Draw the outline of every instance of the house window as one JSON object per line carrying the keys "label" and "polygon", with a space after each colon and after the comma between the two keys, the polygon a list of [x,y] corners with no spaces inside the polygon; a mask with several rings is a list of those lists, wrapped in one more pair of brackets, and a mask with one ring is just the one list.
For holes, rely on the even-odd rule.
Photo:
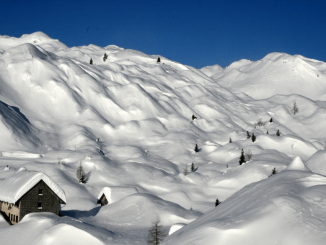
{"label": "house window", "polygon": [[15,222],[15,217],[17,216],[13,215],[13,222]]}
{"label": "house window", "polygon": [[39,189],[39,195],[43,195],[43,189]]}
{"label": "house window", "polygon": [[16,223],[18,223],[18,216],[16,216]]}
{"label": "house window", "polygon": [[38,203],[38,209],[42,209],[42,203]]}

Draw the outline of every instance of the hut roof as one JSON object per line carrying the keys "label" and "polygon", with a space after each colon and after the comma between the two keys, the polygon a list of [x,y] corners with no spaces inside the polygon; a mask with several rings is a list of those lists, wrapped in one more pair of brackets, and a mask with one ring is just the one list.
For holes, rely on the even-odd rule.
{"label": "hut roof", "polygon": [[12,203],[16,203],[24,195],[36,185],[39,181],[43,180],[54,193],[66,204],[66,198],[65,193],[61,187],[60,187],[47,175],[45,173],[33,171],[29,171],[24,168],[21,168],[15,173],[10,176],[1,183],[0,190],[0,200],[5,202]]}
{"label": "hut roof", "polygon": [[137,188],[133,187],[128,187],[116,186],[114,187],[104,187],[101,191],[98,196],[98,201],[103,195],[103,194],[105,195],[109,203],[112,203],[118,201],[123,198],[129,195],[133,194],[138,193],[138,192]]}

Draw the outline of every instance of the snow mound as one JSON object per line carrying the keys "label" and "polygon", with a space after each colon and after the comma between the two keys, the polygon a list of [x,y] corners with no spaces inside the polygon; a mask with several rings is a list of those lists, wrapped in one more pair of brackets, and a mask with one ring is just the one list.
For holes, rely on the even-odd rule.
{"label": "snow mound", "polygon": [[320,99],[325,98],[326,87],[324,84],[326,83],[325,68],[325,63],[303,57],[304,56],[293,56],[283,53],[270,53],[262,59],[258,61],[241,60],[233,63],[222,71],[211,73],[211,78],[223,87],[228,89],[233,92],[238,93],[242,93],[243,92],[256,99],[263,99],[278,94],[282,94],[289,95],[294,93],[302,95],[312,99]]}
{"label": "snow mound", "polygon": [[104,187],[101,191],[99,195],[98,194],[98,199],[100,199],[104,193],[107,199],[109,204],[116,202],[127,196],[137,193],[139,193],[138,192],[137,188],[133,187]]}
{"label": "snow mound", "polygon": [[[294,244],[298,245],[311,244],[317,245],[324,244],[324,232],[326,229],[326,225],[324,221],[326,218],[326,177],[309,172],[299,171],[284,171],[264,180],[248,185],[214,208],[193,222],[187,225],[166,238],[163,244],[168,245],[176,244],[180,245],[193,244],[200,244],[211,245],[216,244],[223,245],[234,244],[232,245],[248,244],[253,245]],[[295,162],[297,165],[299,161],[297,158]]]}
{"label": "snow mound", "polygon": [[177,204],[164,200],[152,194],[134,194],[121,199],[121,200],[110,205],[103,206],[96,216],[94,218],[86,219],[85,221],[103,225],[104,227],[113,223],[116,224],[123,225],[127,224],[133,226],[137,225],[137,227],[149,227],[153,219],[154,219],[158,214],[164,226],[170,226],[176,223],[188,223],[199,217],[201,213],[195,211],[187,210]]}
{"label": "snow mound", "polygon": [[302,159],[298,156],[296,157],[295,157],[293,161],[289,164],[287,168],[284,169],[286,170],[291,170],[306,171],[311,172],[311,170],[303,163]]}
{"label": "snow mound", "polygon": [[56,195],[66,204],[66,198],[65,193],[62,188],[57,185],[49,176],[45,174],[40,172],[28,171],[22,167],[18,171],[10,176],[1,183],[0,192],[0,200],[6,202],[14,204],[25,194],[32,188],[40,181],[43,180]]}
{"label": "snow mound", "polygon": [[42,32],[39,32],[41,31],[30,34],[25,34],[18,38],[6,36],[0,36],[0,49],[1,49],[5,50],[25,43],[29,43],[31,44],[40,46],[50,51],[54,51],[59,49],[63,49],[67,48],[67,46],[56,39],[53,39],[46,34]]}
{"label": "snow mound", "polygon": [[324,151],[319,151],[312,155],[306,163],[306,166],[309,167],[310,170],[318,174],[325,175],[326,175],[326,166],[325,162],[326,156],[326,151],[322,150]]}
{"label": "snow mound", "polygon": [[74,244],[83,245],[104,245],[104,243],[103,243],[93,236],[88,233],[73,226],[65,224],[61,224],[54,226],[44,232],[40,244],[45,245],[58,245],[56,244],[65,245],[70,245]]}

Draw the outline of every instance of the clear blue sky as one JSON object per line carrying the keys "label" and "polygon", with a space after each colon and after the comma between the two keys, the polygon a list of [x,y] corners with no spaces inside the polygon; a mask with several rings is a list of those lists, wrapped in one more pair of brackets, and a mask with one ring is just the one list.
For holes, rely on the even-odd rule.
{"label": "clear blue sky", "polygon": [[125,48],[138,50],[148,54],[158,54],[184,64],[199,68],[210,65],[218,64],[224,67],[235,61],[242,59],[257,60],[272,52],[283,52],[291,54],[300,54],[304,56],[326,62],[326,0],[229,0],[221,1],[201,0],[118,0],[68,1],[58,0],[54,1],[24,0],[1,1],[0,28],[0,34],[18,37],[37,31],[41,31],[71,47],[92,44],[98,45],[103,47],[112,44]]}

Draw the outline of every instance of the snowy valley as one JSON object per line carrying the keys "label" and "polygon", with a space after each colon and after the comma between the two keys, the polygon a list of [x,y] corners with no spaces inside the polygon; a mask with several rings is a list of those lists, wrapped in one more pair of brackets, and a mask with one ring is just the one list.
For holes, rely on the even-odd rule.
{"label": "snowy valley", "polygon": [[[49,213],[31,213],[16,225],[10,226],[0,215],[0,244],[129,244],[145,244],[153,220],[158,216],[167,235],[162,244],[192,245],[199,244],[255,245],[324,244],[326,233],[326,129],[323,125],[326,115],[326,63],[297,55],[293,56],[282,53],[270,53],[258,61],[239,60],[224,68],[217,65],[197,69],[168,59],[160,55],[152,55],[111,45],[102,48],[94,45],[69,47],[41,32],[37,32],[19,37],[0,36],[0,153],[0,189],[3,182],[22,168],[44,173],[65,191],[66,201],[61,210],[62,217]],[[97,202],[104,187],[111,193],[108,206],[100,206]],[[84,168],[86,183],[79,183],[76,173],[79,166]],[[242,148],[247,161],[240,166],[239,160]],[[215,207],[216,198],[222,203]],[[255,142],[247,134],[256,136]],[[278,173],[270,176],[274,168]],[[197,143],[198,153],[194,150]]]}

